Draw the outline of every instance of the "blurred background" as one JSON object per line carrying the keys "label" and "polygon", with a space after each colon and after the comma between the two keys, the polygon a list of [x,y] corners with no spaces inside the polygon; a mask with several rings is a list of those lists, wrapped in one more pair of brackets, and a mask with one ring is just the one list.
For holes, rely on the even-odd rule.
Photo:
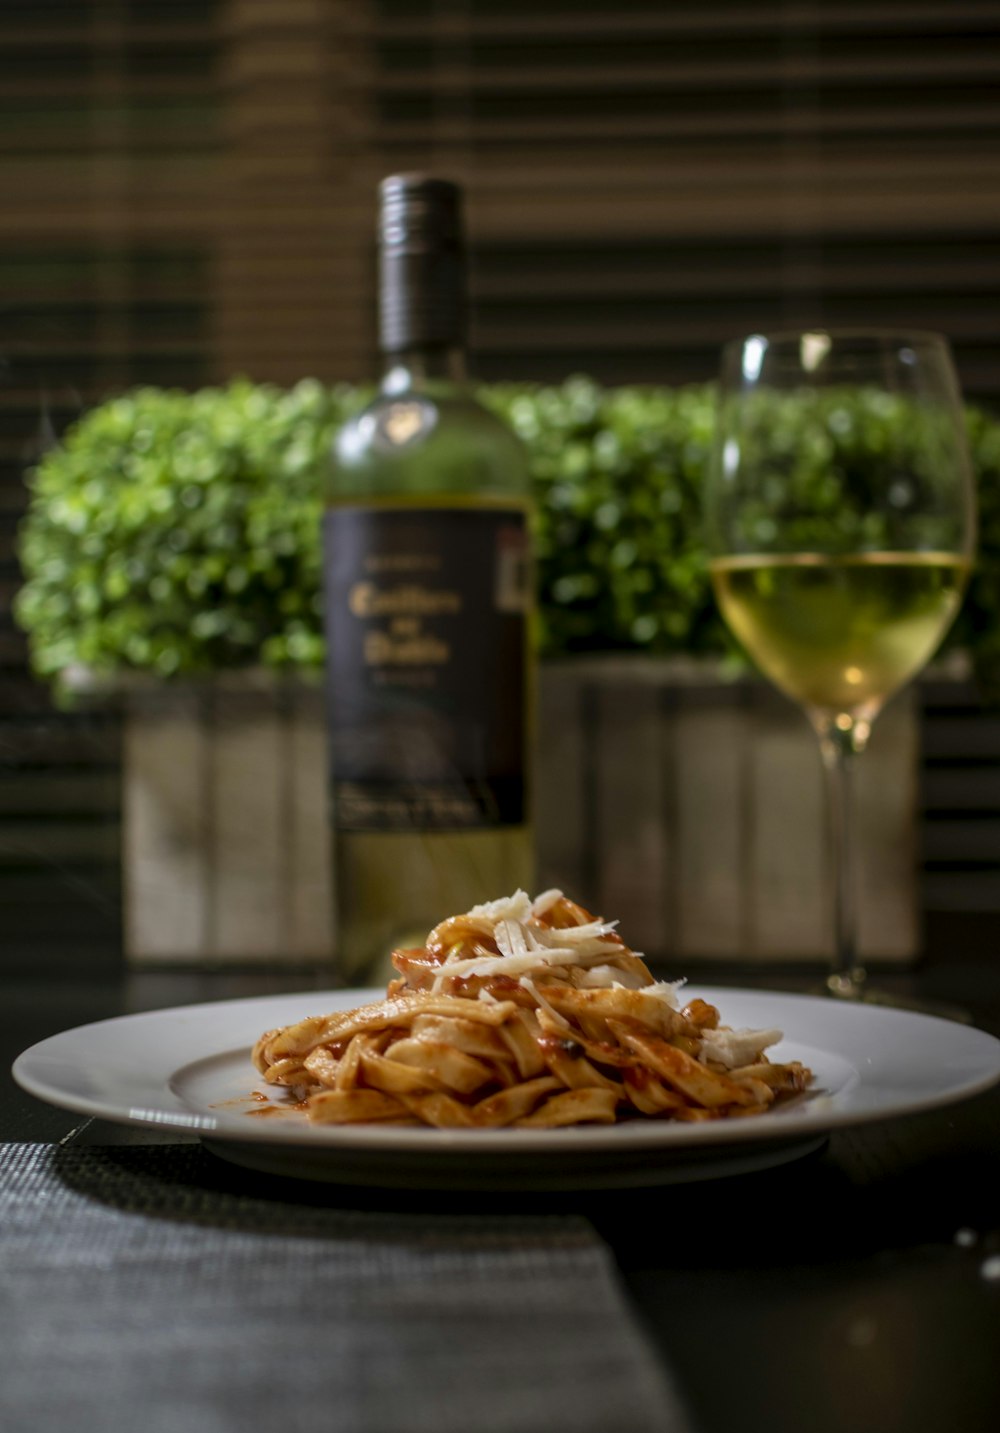
{"label": "blurred background", "polygon": [[[471,246],[474,368],[481,378],[554,381],[583,372],[604,383],[680,384],[712,378],[723,341],[746,330],[824,325],[927,327],[951,338],[966,396],[996,411],[1000,394],[1000,5],[993,0],[821,0],[804,4],[751,0],[498,0],[6,0],[0,11],[0,665],[0,961],[55,960],[71,940],[75,960],[114,961],[120,949],[120,727],[113,710],[61,713],[27,670],[25,642],[9,615],[19,581],[15,544],[27,465],[84,409],[136,383],[194,388],[239,374],[288,386],[301,378],[359,381],[375,374],[372,231],[376,182],[391,170],[432,169],[466,185]],[[922,687],[921,905],[931,939],[942,916],[990,940],[1000,893],[1000,721],[981,711],[973,693]]]}

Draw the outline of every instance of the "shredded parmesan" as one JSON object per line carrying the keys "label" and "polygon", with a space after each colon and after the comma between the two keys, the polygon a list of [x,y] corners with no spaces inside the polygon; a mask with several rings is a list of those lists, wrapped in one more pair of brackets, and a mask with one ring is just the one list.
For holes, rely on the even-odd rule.
{"label": "shredded parmesan", "polygon": [[[536,923],[562,896],[555,888],[533,900],[523,891],[474,907],[466,914],[495,942],[499,955],[483,954],[458,960],[450,955],[433,980],[432,991],[438,993],[446,980],[467,976],[507,976],[518,980],[553,1021],[566,1028],[566,1021],[549,1004],[530,977],[560,968],[577,988],[628,989],[679,1010],[678,992],[686,981],[656,981],[646,985],[634,969],[619,968],[614,961],[630,953],[612,936],[618,923],[596,919],[575,927],[553,928]],[[730,1069],[757,1062],[765,1049],[782,1039],[781,1031],[703,1030],[699,1059]]]}
{"label": "shredded parmesan", "polygon": [[[581,945],[601,938],[612,933],[617,925],[618,921],[608,922],[594,921],[584,925],[561,928],[552,928],[540,927],[535,929],[534,933],[543,944],[552,945]],[[607,948],[621,950],[621,946],[614,942],[604,942]]]}
{"label": "shredded parmesan", "polygon": [[687,983],[685,978],[674,981],[657,981],[642,987],[642,993],[659,998],[671,1008],[675,1010],[679,1009],[678,992]]}
{"label": "shredded parmesan", "polygon": [[568,1021],[553,1007],[534,983],[528,975],[520,977],[519,984],[530,993],[537,1003],[547,1014],[555,1025],[563,1031],[571,1032],[572,1028]]}
{"label": "shredded parmesan", "polygon": [[473,919],[481,919],[493,926],[500,920],[507,919],[526,922],[532,914],[532,904],[531,899],[524,890],[518,889],[512,896],[499,898],[490,902],[475,906],[466,913],[467,917]]}
{"label": "shredded parmesan", "polygon": [[563,897],[563,892],[557,888],[552,888],[537,896],[531,903],[531,911],[534,916],[539,917],[543,915]]}
{"label": "shredded parmesan", "polygon": [[642,989],[645,994],[651,989],[639,972],[622,970],[609,965],[599,965],[594,967],[578,969],[574,983],[580,988],[616,987],[630,989]]}
{"label": "shredded parmesan", "polygon": [[699,1060],[716,1063],[730,1069],[756,1063],[765,1049],[779,1042],[783,1037],[783,1032],[775,1029],[762,1031],[749,1029],[723,1029],[707,1029],[702,1032],[702,1045],[699,1055]]}
{"label": "shredded parmesan", "polygon": [[494,936],[498,949],[503,957],[511,958],[522,957],[530,953],[524,928],[514,920],[504,919],[499,922],[495,928]]}
{"label": "shredded parmesan", "polygon": [[443,965],[435,976],[434,989],[438,990],[445,979],[475,975],[488,977],[502,975],[514,977],[551,967],[587,967],[607,959],[607,951],[603,949],[589,952],[571,948],[529,949],[521,953],[497,956],[481,955]]}

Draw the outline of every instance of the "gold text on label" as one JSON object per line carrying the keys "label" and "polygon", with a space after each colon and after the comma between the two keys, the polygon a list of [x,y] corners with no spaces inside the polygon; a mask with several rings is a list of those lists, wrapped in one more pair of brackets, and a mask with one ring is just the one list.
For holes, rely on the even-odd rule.
{"label": "gold text on label", "polygon": [[352,615],[359,618],[371,618],[383,616],[413,616],[422,617],[455,615],[462,611],[463,603],[461,594],[452,590],[432,589],[416,584],[411,584],[382,588],[373,582],[363,581],[352,585],[347,602]]}
{"label": "gold text on label", "polygon": [[402,665],[444,665],[450,661],[452,653],[450,644],[427,632],[397,637],[383,630],[374,630],[366,634],[364,642],[364,662],[369,666]]}

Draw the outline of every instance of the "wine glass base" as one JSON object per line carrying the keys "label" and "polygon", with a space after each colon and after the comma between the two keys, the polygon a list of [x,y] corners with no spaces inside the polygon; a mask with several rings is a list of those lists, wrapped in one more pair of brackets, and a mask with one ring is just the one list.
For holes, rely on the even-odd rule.
{"label": "wine glass base", "polygon": [[854,967],[847,971],[833,972],[826,978],[826,989],[829,994],[838,999],[847,1000],[863,1000],[866,987],[866,971],[861,967]]}

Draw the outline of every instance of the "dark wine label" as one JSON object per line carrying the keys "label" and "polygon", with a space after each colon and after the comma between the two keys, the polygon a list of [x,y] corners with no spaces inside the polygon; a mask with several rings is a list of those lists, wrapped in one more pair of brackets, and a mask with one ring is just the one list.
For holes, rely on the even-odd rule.
{"label": "dark wine label", "polygon": [[326,513],[324,530],[324,557],[327,682],[335,826],[342,830],[461,830],[516,824],[524,819],[526,625],[530,594],[529,552],[525,513],[518,509],[336,506]]}

